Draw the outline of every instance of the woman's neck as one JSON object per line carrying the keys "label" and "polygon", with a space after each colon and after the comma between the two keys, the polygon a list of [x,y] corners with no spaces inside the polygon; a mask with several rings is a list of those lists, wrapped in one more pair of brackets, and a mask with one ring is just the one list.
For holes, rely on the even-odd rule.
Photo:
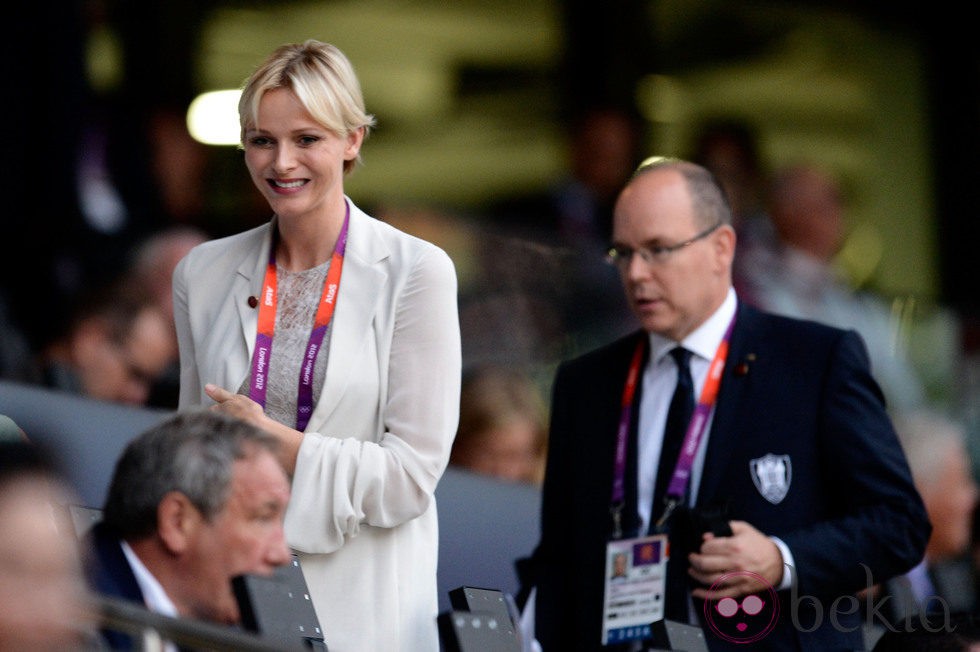
{"label": "woman's neck", "polygon": [[276,261],[278,265],[290,271],[302,271],[316,267],[331,258],[346,215],[346,204],[338,211],[332,211],[330,216],[317,219],[277,219],[278,235],[278,244],[276,254]]}

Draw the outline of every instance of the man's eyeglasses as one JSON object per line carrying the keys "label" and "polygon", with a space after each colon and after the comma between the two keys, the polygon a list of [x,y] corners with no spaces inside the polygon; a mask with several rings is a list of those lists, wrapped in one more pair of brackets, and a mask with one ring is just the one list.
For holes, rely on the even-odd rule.
{"label": "man's eyeglasses", "polygon": [[623,246],[613,246],[607,251],[606,261],[622,270],[628,268],[634,254],[638,254],[643,261],[648,265],[662,264],[668,260],[672,254],[708,236],[721,226],[721,223],[717,223],[689,239],[673,245],[663,245],[634,249]]}

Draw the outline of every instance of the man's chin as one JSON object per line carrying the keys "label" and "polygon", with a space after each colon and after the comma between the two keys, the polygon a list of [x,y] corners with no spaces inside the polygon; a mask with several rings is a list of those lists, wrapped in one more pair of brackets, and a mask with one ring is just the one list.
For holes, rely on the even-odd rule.
{"label": "man's chin", "polygon": [[658,313],[649,312],[639,316],[641,325],[645,331],[652,333],[663,334],[667,333],[670,329],[671,323],[662,314]]}

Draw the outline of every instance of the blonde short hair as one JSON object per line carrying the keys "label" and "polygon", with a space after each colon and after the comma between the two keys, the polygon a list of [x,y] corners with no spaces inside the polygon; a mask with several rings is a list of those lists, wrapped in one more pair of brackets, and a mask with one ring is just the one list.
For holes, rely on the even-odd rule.
{"label": "blonde short hair", "polygon": [[[242,143],[247,129],[256,123],[261,99],[266,92],[282,88],[293,92],[315,121],[338,136],[345,137],[363,128],[365,139],[375,122],[374,116],[366,113],[361,87],[352,65],[345,55],[335,46],[312,39],[300,43],[285,44],[275,49],[266,60],[245,82],[238,105]],[[357,158],[344,163],[344,172],[350,172],[361,159]]]}

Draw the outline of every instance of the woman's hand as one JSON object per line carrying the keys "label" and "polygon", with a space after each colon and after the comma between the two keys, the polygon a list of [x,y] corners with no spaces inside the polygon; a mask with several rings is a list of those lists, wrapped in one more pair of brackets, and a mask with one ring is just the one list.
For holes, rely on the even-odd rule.
{"label": "woman's hand", "polygon": [[231,392],[214,384],[206,384],[204,389],[206,394],[215,401],[215,405],[211,406],[211,410],[223,413],[260,427],[266,427],[268,418],[264,413],[262,406],[247,396]]}
{"label": "woman's hand", "polygon": [[284,469],[291,477],[295,470],[296,459],[303,436],[302,432],[284,425],[267,416],[264,412],[262,406],[247,396],[231,392],[214,384],[205,384],[205,394],[216,402],[210,409],[244,421],[267,431],[278,439],[280,443],[280,450],[279,457]]}

